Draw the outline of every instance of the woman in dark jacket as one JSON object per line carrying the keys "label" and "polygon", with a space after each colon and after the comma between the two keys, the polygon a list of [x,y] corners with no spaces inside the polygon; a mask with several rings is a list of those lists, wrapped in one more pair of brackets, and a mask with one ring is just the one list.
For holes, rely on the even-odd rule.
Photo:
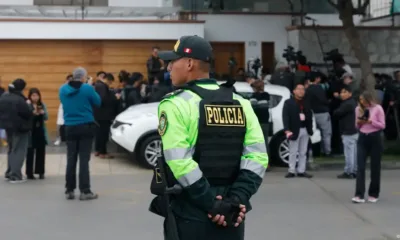
{"label": "woman in dark jacket", "polygon": [[48,142],[47,133],[45,122],[48,118],[48,113],[45,105],[42,103],[41,96],[39,89],[35,88],[31,88],[29,91],[28,98],[34,115],[32,123],[31,140],[28,147],[26,165],[26,172],[27,178],[32,180],[35,179],[34,174],[39,174],[39,179],[44,179],[45,167],[45,154],[46,156],[45,148]]}

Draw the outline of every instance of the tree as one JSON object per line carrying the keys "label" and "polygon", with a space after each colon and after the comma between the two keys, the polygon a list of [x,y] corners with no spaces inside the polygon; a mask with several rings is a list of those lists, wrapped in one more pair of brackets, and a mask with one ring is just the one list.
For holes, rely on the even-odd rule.
{"label": "tree", "polygon": [[333,0],[327,0],[329,4],[333,6],[339,13],[339,17],[342,22],[345,35],[347,38],[356,58],[359,60],[362,76],[361,89],[373,92],[375,88],[375,78],[372,69],[372,65],[367,50],[361,41],[360,36],[357,30],[353,20],[353,15],[365,15],[366,10],[370,3],[370,0],[366,0],[361,5],[361,0],[358,0],[358,5],[359,6],[355,7],[352,0],[337,0],[335,4]]}

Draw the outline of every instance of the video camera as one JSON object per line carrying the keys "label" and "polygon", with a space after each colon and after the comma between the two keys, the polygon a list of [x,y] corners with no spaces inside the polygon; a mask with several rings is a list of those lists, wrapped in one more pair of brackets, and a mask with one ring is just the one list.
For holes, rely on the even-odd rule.
{"label": "video camera", "polygon": [[343,55],[341,54],[337,48],[335,49],[333,49],[328,52],[324,52],[323,55],[324,55],[323,57],[324,61],[330,61],[335,62],[341,59],[343,59]]}
{"label": "video camera", "polygon": [[288,62],[297,61],[297,53],[295,52],[293,47],[292,46],[288,46],[285,50],[284,48],[284,54],[283,52],[282,57],[286,59],[287,61]]}
{"label": "video camera", "polygon": [[247,69],[248,73],[251,72],[256,78],[259,77],[260,69],[262,69],[262,64],[260,58],[254,58],[256,59],[251,58],[247,63]]}
{"label": "video camera", "polygon": [[285,50],[284,48],[284,52],[282,55],[283,59],[284,57],[289,64],[292,69],[292,70],[296,70],[296,64],[300,62],[302,63],[300,64],[306,64],[307,60],[307,58],[303,55],[302,51],[295,51],[293,47],[292,46],[288,46]]}

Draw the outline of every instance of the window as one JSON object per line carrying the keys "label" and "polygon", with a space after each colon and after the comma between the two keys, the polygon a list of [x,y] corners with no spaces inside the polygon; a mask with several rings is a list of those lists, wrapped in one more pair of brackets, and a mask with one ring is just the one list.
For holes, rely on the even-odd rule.
{"label": "window", "polygon": [[67,6],[81,6],[82,4],[86,6],[108,6],[108,0],[34,0],[34,5],[44,5]]}
{"label": "window", "polygon": [[[277,106],[280,102],[282,100],[282,96],[271,94],[270,95],[270,99],[268,103],[269,103],[269,108],[273,108]],[[242,96],[244,98],[249,100],[253,92],[238,92],[238,94]]]}
{"label": "window", "polygon": [[282,100],[282,96],[270,94],[269,108],[273,108],[277,106],[281,101]]}

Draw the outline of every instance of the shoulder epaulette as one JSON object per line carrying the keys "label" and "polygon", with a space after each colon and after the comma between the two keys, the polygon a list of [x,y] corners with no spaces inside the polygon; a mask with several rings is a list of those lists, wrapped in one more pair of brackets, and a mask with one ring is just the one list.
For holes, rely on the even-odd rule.
{"label": "shoulder epaulette", "polygon": [[164,95],[162,99],[171,98],[169,97],[174,96],[178,95],[184,91],[184,89],[178,89],[176,90],[175,90],[165,95]]}

